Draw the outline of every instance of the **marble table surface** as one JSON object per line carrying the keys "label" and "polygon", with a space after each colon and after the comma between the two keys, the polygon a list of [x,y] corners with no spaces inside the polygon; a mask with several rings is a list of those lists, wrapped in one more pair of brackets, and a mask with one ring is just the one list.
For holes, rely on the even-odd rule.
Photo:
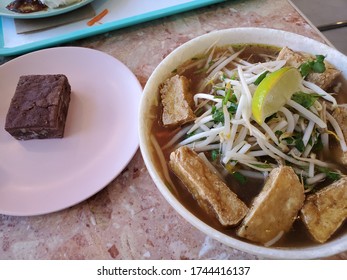
{"label": "marble table surface", "polygon": [[[231,248],[212,239],[189,224],[167,203],[157,189],[145,167],[140,151],[138,150],[133,158],[121,174],[102,190],[83,202],[61,211],[40,216],[22,217],[0,215],[0,259],[119,259],[259,259],[259,257]],[[266,27],[294,32],[324,42],[324,38],[285,0],[233,0],[137,25],[72,42],[66,45],[86,47],[102,51],[116,58],[129,67],[143,87],[152,72],[162,59],[178,46],[195,37],[215,30],[236,27]],[[347,252],[329,257],[329,259],[347,259]],[[12,59],[0,57],[0,63]]]}

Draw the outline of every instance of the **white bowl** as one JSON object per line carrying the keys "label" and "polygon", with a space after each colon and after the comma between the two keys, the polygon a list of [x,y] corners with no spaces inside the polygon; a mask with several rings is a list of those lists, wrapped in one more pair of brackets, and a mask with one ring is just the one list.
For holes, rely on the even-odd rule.
{"label": "white bowl", "polygon": [[203,222],[186,209],[181,203],[170,191],[164,183],[163,176],[159,171],[154,164],[153,151],[153,147],[150,140],[151,134],[151,125],[155,117],[153,108],[159,101],[158,87],[164,80],[170,76],[175,68],[184,62],[198,54],[202,53],[214,42],[221,46],[230,44],[257,43],[277,46],[282,47],[287,46],[294,50],[301,51],[313,54],[321,54],[326,55],[326,59],[336,67],[341,70],[346,80],[347,78],[347,57],[336,50],[324,44],[303,36],[279,30],[259,28],[236,28],[224,30],[216,31],[196,38],[182,45],[171,53],[159,64],[150,77],[144,89],[139,111],[139,126],[140,148],[147,168],[152,178],[159,190],[172,207],[189,222],[194,226],[209,236],[233,248],[249,253],[268,258],[283,259],[310,259],[321,258],[343,252],[347,250],[347,235],[340,236],[324,244],[319,244],[301,248],[270,248],[245,242],[222,233]]}

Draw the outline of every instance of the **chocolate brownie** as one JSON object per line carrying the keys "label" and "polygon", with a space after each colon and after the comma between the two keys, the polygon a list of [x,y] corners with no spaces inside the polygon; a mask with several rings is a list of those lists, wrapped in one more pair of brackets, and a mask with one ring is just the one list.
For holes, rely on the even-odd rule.
{"label": "chocolate brownie", "polygon": [[19,140],[54,138],[63,138],[65,125],[70,99],[71,91],[71,87],[66,76],[62,74],[53,74],[51,75],[25,75],[20,77],[6,117],[5,130],[9,132],[13,137]]}

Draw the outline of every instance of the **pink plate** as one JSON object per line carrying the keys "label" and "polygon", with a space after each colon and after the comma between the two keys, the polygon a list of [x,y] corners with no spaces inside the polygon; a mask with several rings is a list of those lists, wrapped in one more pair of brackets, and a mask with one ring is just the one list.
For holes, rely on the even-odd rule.
{"label": "pink plate", "polygon": [[[0,66],[0,99],[0,213],[11,215],[25,216],[43,214],[60,210],[78,203],[98,192],[114,179],[127,165],[138,148],[137,117],[138,104],[142,88],[135,76],[128,68],[116,59],[102,52],[86,48],[68,47],[62,47],[38,51],[20,57]],[[64,139],[54,139],[19,141],[15,139],[4,130],[6,114],[18,80],[20,75],[35,74],[52,74],[59,73],[67,75],[72,88],[72,96],[66,124]]]}

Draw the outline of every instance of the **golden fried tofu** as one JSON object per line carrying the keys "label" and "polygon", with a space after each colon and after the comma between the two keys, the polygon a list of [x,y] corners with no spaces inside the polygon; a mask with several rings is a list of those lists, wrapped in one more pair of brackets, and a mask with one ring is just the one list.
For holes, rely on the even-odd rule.
{"label": "golden fried tofu", "polygon": [[297,217],[298,212],[303,205],[304,199],[304,188],[299,179],[291,167],[283,166],[272,170],[261,192],[254,200],[251,208],[237,232],[238,236],[242,237],[255,242],[263,244],[270,243],[289,230]]}
{"label": "golden fried tofu", "polygon": [[[317,85],[323,89],[326,90],[331,87],[336,79],[340,74],[340,71],[335,68],[329,63],[326,61],[324,61],[326,69],[324,73],[310,73],[306,79],[311,82]],[[287,47],[283,47],[276,60],[286,60],[286,66],[292,66],[298,68],[303,63],[313,58],[309,56],[299,52],[295,52]]]}
{"label": "golden fried tofu", "polygon": [[238,224],[246,214],[248,210],[248,208],[226,184],[217,176],[195,152],[186,146],[182,146],[170,154],[170,160],[169,164],[172,170],[183,183],[196,200],[200,206],[204,211],[212,216],[215,216],[223,226],[232,226]]}
{"label": "golden fried tofu", "polygon": [[[333,111],[332,116],[334,117],[341,129],[345,140],[347,143],[347,104],[342,104],[344,105],[340,105]],[[339,152],[337,156],[339,162],[345,165],[347,165],[347,152],[342,152],[342,154],[340,153]]]}
{"label": "golden fried tofu", "polygon": [[162,121],[164,126],[172,127],[181,125],[188,122],[192,121],[196,118],[192,109],[194,106],[193,96],[190,90],[190,83],[188,79],[183,76],[175,75],[165,81],[160,90],[161,97],[163,108]]}
{"label": "golden fried tofu", "polygon": [[313,194],[308,196],[301,211],[301,218],[310,233],[315,240],[321,243],[326,242],[336,230],[340,227],[347,217],[347,177],[345,176],[330,185]]}
{"label": "golden fried tofu", "polygon": [[286,65],[288,66],[292,66],[296,68],[299,68],[301,64],[305,61],[303,56],[300,53],[296,52],[295,52],[287,47],[283,47],[278,55],[277,60],[286,60]]}

